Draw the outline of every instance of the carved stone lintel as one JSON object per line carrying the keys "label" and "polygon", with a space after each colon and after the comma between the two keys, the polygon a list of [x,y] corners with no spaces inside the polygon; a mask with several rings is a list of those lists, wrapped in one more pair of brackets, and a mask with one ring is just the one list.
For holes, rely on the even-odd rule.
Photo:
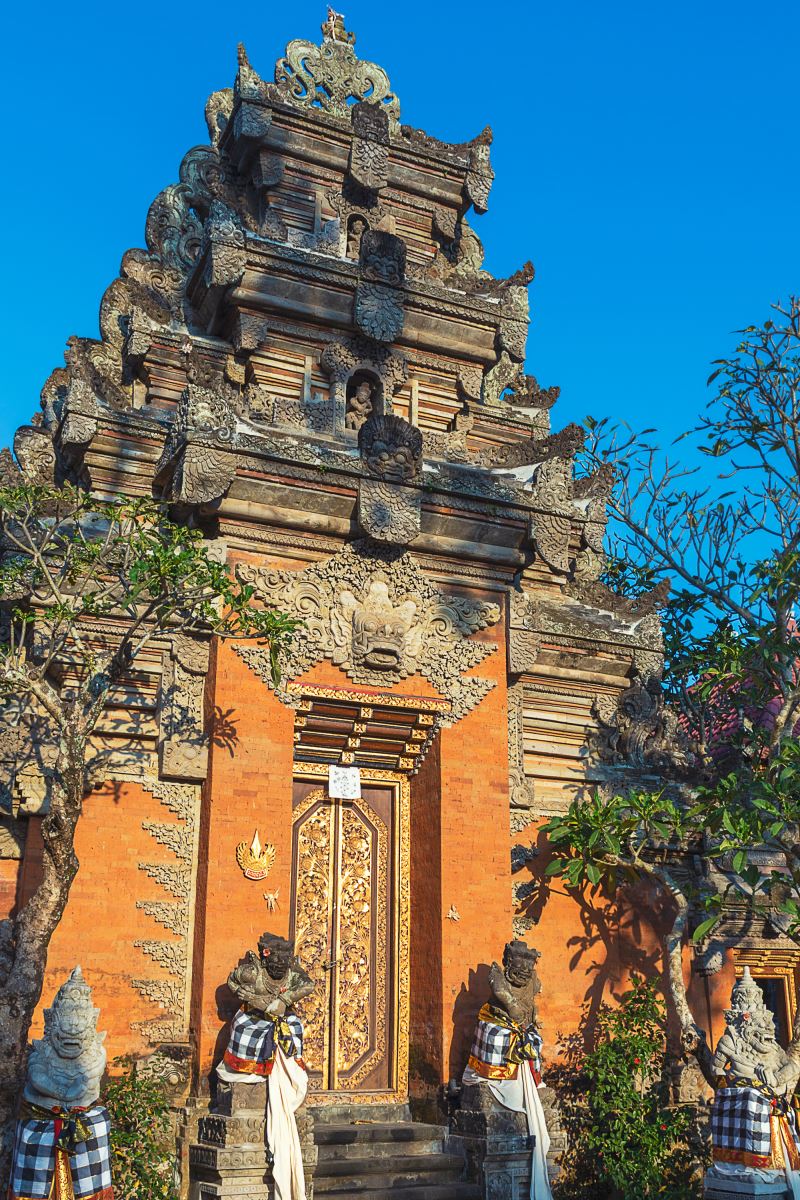
{"label": "carved stone lintel", "polygon": [[418,490],[378,480],[360,480],[358,496],[358,524],[363,534],[379,541],[395,545],[408,545],[418,536],[420,529],[421,498]]}
{"label": "carved stone lintel", "polygon": [[[282,681],[291,681],[325,658],[340,666],[357,683],[387,687],[419,670],[452,705],[445,723],[452,723],[476,706],[493,685],[492,680],[464,676],[469,667],[479,663],[496,648],[493,643],[468,640],[470,634],[494,624],[501,614],[496,604],[444,594],[426,578],[410,554],[369,541],[349,545],[329,560],[294,573],[240,565],[236,572],[243,581],[253,585],[257,597],[285,613],[302,615],[302,623],[289,646],[279,655]],[[234,649],[272,687],[269,662],[258,648],[238,646]],[[277,694],[289,704],[294,700],[279,687]]]}

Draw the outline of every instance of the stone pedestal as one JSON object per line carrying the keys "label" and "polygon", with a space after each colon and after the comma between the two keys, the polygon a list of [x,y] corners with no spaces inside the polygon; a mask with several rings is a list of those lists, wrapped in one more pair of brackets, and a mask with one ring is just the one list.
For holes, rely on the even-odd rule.
{"label": "stone pedestal", "polygon": [[[461,1106],[452,1117],[447,1149],[465,1156],[468,1179],[481,1185],[485,1200],[528,1200],[531,1181],[531,1157],[535,1142],[527,1130],[525,1114],[512,1112],[498,1104],[488,1087],[481,1085],[464,1085],[461,1094]],[[552,1140],[551,1153],[559,1153],[562,1148],[560,1134],[551,1127],[555,1111],[548,1088],[540,1091]],[[556,1172],[551,1165],[551,1179]]]}
{"label": "stone pedestal", "polygon": [[752,1198],[768,1197],[772,1200],[790,1200],[790,1194],[784,1180],[779,1178],[776,1182],[765,1182],[757,1180],[741,1180],[728,1179],[716,1175],[712,1169],[705,1173],[703,1190],[704,1200],[748,1200]]}
{"label": "stone pedestal", "polygon": [[[271,1167],[266,1139],[267,1083],[226,1083],[219,1081],[215,1109],[198,1119],[198,1140],[189,1146],[189,1200],[210,1200],[217,1197],[232,1200],[269,1200],[273,1195]],[[313,1200],[313,1178],[317,1155],[313,1134],[313,1122],[304,1105],[295,1113],[302,1149],[307,1198]]]}

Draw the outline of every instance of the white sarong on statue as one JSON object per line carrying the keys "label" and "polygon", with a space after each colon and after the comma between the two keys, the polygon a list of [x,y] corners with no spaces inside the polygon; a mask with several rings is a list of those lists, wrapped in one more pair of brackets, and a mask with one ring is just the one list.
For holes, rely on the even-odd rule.
{"label": "white sarong on statue", "polygon": [[478,1084],[489,1088],[493,1095],[502,1106],[512,1111],[524,1113],[527,1119],[528,1131],[534,1140],[531,1168],[530,1200],[553,1200],[547,1169],[547,1156],[550,1145],[550,1138],[547,1128],[537,1085],[534,1079],[530,1061],[526,1060],[519,1065],[515,1079],[498,1080],[485,1078],[469,1067],[465,1069],[462,1080],[464,1084]]}
{"label": "white sarong on statue", "polygon": [[275,1200],[306,1200],[301,1145],[294,1114],[305,1099],[307,1088],[307,1074],[296,1058],[286,1056],[280,1047],[276,1046],[273,1066],[268,1079],[267,1122],[267,1141],[273,1160],[272,1170]]}

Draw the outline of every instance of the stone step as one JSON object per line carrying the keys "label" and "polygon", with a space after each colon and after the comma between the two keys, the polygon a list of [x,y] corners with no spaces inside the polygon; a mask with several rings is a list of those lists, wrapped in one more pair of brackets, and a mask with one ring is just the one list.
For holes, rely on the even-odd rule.
{"label": "stone step", "polygon": [[323,1147],[379,1143],[387,1143],[401,1147],[406,1143],[429,1142],[437,1142],[440,1150],[447,1131],[445,1127],[407,1121],[405,1122],[387,1122],[343,1123],[339,1124],[327,1123],[316,1123],[314,1129],[314,1138],[321,1151]]}
{"label": "stone step", "polygon": [[359,1104],[358,1102],[338,1104],[326,1104],[314,1103],[313,1094],[310,1094],[307,1101],[309,1113],[313,1116],[316,1125],[325,1124],[332,1124],[336,1125],[352,1123],[358,1119],[368,1123],[408,1123],[412,1120],[408,1103]]}
{"label": "stone step", "polygon": [[[463,1182],[449,1182],[451,1183],[425,1184],[417,1186],[392,1186],[388,1188],[362,1189],[348,1192],[344,1191],[335,1193],[336,1200],[482,1200],[482,1190],[480,1186]],[[318,1188],[315,1181],[315,1193]]]}
{"label": "stone step", "polygon": [[429,1139],[408,1139],[396,1141],[382,1141],[378,1140],[366,1141],[349,1141],[318,1144],[320,1163],[345,1161],[363,1158],[367,1152],[377,1160],[385,1160],[399,1155],[419,1157],[443,1153],[443,1138],[441,1132],[437,1131],[437,1135]]}
{"label": "stone step", "polygon": [[442,1153],[435,1153],[427,1156],[397,1155],[385,1159],[376,1155],[366,1158],[337,1161],[319,1161],[315,1175],[315,1192],[334,1195],[378,1188],[394,1189],[398,1187],[456,1182],[464,1171],[464,1160],[459,1156]]}

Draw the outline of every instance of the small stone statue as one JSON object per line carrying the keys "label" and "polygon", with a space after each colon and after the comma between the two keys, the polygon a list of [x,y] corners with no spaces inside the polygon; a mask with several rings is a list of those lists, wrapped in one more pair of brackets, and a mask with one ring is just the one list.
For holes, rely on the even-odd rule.
{"label": "small stone statue", "polygon": [[275,1200],[305,1200],[302,1154],[295,1116],[306,1095],[307,1075],[303,1057],[303,1029],[301,1020],[293,1010],[295,1004],[313,991],[315,985],[294,956],[294,943],[266,931],[259,940],[259,954],[249,950],[229,976],[227,985],[242,1004],[232,1023],[228,1045],[222,1062],[217,1068],[218,1077],[228,1083],[269,1081],[267,1107],[267,1139],[272,1159]]}
{"label": "small stone statue", "polygon": [[737,1195],[789,1194],[795,1200],[800,1200],[800,1140],[793,1095],[800,1076],[800,1016],[796,1022],[791,1044],[786,1051],[777,1042],[773,1015],[766,1007],[761,990],[746,966],[732,991],[730,1008],[725,1012],[726,1027],[712,1058],[704,1045],[694,1048],[699,1057],[702,1049],[711,1061],[700,1062],[716,1090],[711,1112],[713,1163],[705,1178],[705,1195],[712,1198],[735,1191]]}
{"label": "small stone statue", "polygon": [[358,431],[373,412],[373,385],[367,380],[362,380],[357,386],[353,394],[348,397],[345,418],[345,428]]}
{"label": "small stone statue", "polygon": [[348,228],[347,245],[346,257],[354,261],[358,261],[360,257],[361,240],[368,227],[367,223],[362,217],[354,216],[351,221]]}
{"label": "small stone statue", "polygon": [[17,1124],[9,1200],[113,1200],[110,1160],[110,1120],[106,1109],[97,1103],[101,1078],[106,1066],[105,1033],[97,1033],[98,1008],[93,1007],[91,991],[84,979],[79,965],[59,990],[51,1007],[44,1012],[45,1036],[34,1042],[30,1053],[20,1116]]}
{"label": "small stone statue", "polygon": [[502,967],[494,961],[489,974],[490,1000],[481,1008],[468,1062],[463,1077],[464,1085],[479,1084],[488,1088],[498,1103],[506,1109],[525,1114],[529,1133],[534,1139],[531,1167],[531,1200],[552,1200],[547,1167],[547,1155],[550,1139],[538,1090],[542,1086],[541,1065],[542,1038],[538,1030],[536,998],[542,987],[535,966],[541,954],[516,938],[505,946]]}

